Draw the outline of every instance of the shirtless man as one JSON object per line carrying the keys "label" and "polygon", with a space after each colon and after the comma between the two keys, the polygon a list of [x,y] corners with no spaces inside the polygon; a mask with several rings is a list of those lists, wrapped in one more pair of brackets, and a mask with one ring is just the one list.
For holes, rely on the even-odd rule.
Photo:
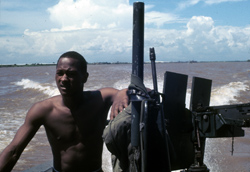
{"label": "shirtless man", "polygon": [[111,115],[114,116],[120,111],[128,105],[127,88],[120,91],[113,88],[105,88],[95,91],[83,91],[84,84],[87,80],[88,76],[87,69],[87,64],[84,58],[76,52],[65,52],[59,59],[56,68],[56,73],[55,77],[56,83],[61,95],[56,96],[34,104],[28,112],[24,123],[19,129],[13,140],[3,151],[0,155],[0,172],[6,172],[11,170],[19,158],[24,149],[33,137],[42,124],[45,128],[46,132],[53,154],[53,171],[68,172],[101,172],[103,143],[102,136],[103,131],[106,122],[107,114],[112,103],[114,101],[111,111]]}

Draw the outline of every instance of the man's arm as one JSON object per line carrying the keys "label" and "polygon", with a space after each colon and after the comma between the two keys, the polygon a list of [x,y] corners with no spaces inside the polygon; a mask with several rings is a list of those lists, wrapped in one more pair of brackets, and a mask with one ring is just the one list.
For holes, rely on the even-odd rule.
{"label": "man's arm", "polygon": [[36,104],[31,108],[27,114],[24,124],[19,128],[14,138],[10,144],[6,147],[0,155],[0,172],[6,172],[11,171],[14,166],[19,158],[21,154],[27,145],[33,137],[41,125],[41,120],[39,120],[39,115],[36,114],[38,113],[41,108]]}
{"label": "man's arm", "polygon": [[104,100],[107,100],[110,105],[112,104],[112,106],[110,114],[110,120],[111,120],[117,116],[119,112],[123,111],[123,109],[127,107],[129,103],[129,98],[127,93],[128,89],[116,90],[118,89],[110,88],[104,88],[100,90],[102,94]]}

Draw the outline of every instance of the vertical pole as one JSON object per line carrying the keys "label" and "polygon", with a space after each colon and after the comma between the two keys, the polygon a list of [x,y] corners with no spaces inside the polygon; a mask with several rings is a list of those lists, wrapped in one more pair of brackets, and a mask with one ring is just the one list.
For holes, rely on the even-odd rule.
{"label": "vertical pole", "polygon": [[144,56],[144,3],[142,2],[135,2],[133,5],[133,10],[134,8],[133,15],[133,36],[132,59],[133,57],[132,66],[132,74],[133,74],[139,77],[143,82]]}
{"label": "vertical pole", "polygon": [[[144,62],[144,3],[142,2],[135,2],[133,5],[133,33],[132,54],[132,74],[135,75],[140,78],[143,82]],[[132,112],[131,133],[131,144],[134,148],[139,146],[139,127],[140,117],[141,101],[135,101],[133,102],[132,103]]]}

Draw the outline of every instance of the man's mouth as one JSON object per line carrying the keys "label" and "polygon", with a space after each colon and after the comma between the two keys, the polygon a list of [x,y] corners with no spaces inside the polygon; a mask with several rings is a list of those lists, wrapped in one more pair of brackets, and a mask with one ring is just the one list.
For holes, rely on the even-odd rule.
{"label": "man's mouth", "polygon": [[64,85],[60,85],[61,90],[65,91],[66,90],[69,88],[68,86]]}

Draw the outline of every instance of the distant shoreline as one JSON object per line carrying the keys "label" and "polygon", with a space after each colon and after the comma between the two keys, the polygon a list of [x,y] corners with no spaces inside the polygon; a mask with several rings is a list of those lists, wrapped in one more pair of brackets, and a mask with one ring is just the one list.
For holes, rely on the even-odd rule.
{"label": "distant shoreline", "polygon": [[11,64],[9,65],[0,65],[0,69],[2,67],[27,67],[42,66],[54,66],[57,64],[26,64],[22,65],[16,64]]}
{"label": "distant shoreline", "polygon": [[[35,63],[31,64],[6,64],[0,65],[0,69],[2,67],[30,67],[45,66],[56,66],[56,64],[54,63],[50,64],[38,63]],[[92,65],[105,64],[130,64],[132,63],[124,62],[117,62],[113,63],[107,62],[96,62],[94,63],[88,63],[88,65]]]}
{"label": "distant shoreline", "polygon": [[[35,63],[31,64],[6,64],[0,65],[0,68],[5,67],[29,67],[46,66],[53,66],[57,65],[55,63],[51,64]],[[224,62],[250,62],[250,60],[245,60],[247,61],[172,61],[168,62],[156,61],[156,63],[207,63]],[[108,64],[106,65],[113,64],[131,64],[131,62],[95,62],[93,63],[88,63],[88,65],[93,65]],[[143,63],[147,64],[152,63],[148,61]]]}

